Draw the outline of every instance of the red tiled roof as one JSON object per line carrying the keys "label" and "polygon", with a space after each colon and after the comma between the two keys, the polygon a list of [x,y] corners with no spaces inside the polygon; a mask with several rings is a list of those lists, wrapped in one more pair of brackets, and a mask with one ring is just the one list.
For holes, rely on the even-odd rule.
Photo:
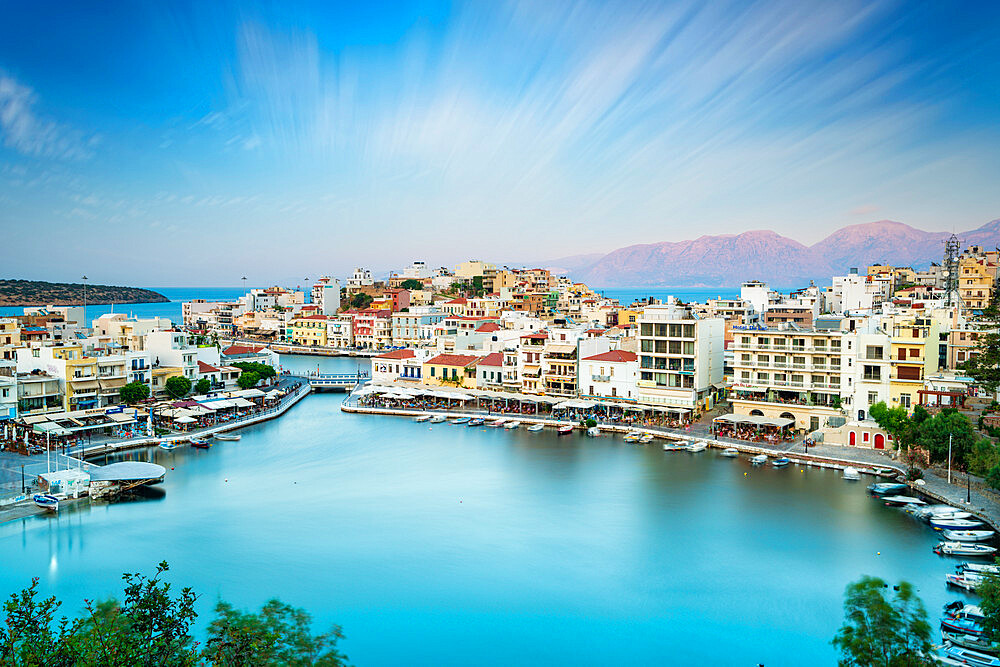
{"label": "red tiled roof", "polygon": [[584,333],[589,333],[603,334],[607,331],[605,329],[595,328],[591,328],[593,329],[589,329]]}
{"label": "red tiled roof", "polygon": [[480,357],[469,355],[445,354],[440,354],[424,363],[435,365],[456,366],[466,367],[478,361]]}
{"label": "red tiled roof", "polygon": [[303,316],[295,319],[316,320],[324,320],[329,319],[327,316],[318,314],[314,315]]}
{"label": "red tiled roof", "polygon": [[261,346],[255,346],[237,345],[235,344],[224,350],[222,354],[228,356],[247,354],[257,354],[265,348]]}
{"label": "red tiled roof", "polygon": [[613,350],[600,354],[584,358],[583,360],[613,362],[632,362],[637,360],[637,356],[635,353],[619,350]]}
{"label": "red tiled roof", "polygon": [[215,367],[200,360],[198,361],[199,373],[210,373],[219,372],[221,369]]}
{"label": "red tiled roof", "polygon": [[479,362],[478,366],[485,366],[498,367],[502,366],[503,360],[503,354],[494,352],[484,357]]}
{"label": "red tiled roof", "polygon": [[466,305],[468,301],[464,298],[460,297],[447,302],[445,303],[447,304]]}
{"label": "red tiled roof", "polygon": [[549,335],[545,332],[537,332],[535,333],[528,334],[521,336],[521,339],[546,339]]}
{"label": "red tiled roof", "polygon": [[379,359],[406,359],[413,358],[416,356],[414,351],[410,349],[401,349],[399,350],[394,350],[375,357]]}
{"label": "red tiled roof", "polygon": [[488,322],[479,326],[476,330],[478,332],[488,333],[491,332],[500,331],[500,326],[493,322]]}

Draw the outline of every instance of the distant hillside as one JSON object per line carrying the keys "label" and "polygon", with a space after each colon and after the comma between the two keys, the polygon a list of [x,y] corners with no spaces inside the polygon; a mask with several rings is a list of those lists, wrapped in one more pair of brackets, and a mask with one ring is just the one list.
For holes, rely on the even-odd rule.
{"label": "distant hillside", "polygon": [[[39,281],[0,279],[0,306],[82,305],[84,300],[84,285],[73,283],[54,283]],[[86,304],[133,303],[157,303],[170,301],[167,297],[154,291],[140,288],[86,284]]]}
{"label": "distant hillside", "polygon": [[[788,286],[804,284],[813,279],[823,285],[834,275],[845,275],[851,267],[861,268],[883,262],[895,265],[921,268],[942,260],[944,240],[950,236],[950,232],[926,232],[895,221],[884,220],[841,228],[812,246],[807,246],[769,230],[750,231],[734,235],[705,235],[692,240],[674,241],[635,245],[614,250],[599,258],[581,256],[548,262],[554,266],[576,264],[566,267],[568,275],[597,287],[732,287],[747,279],[761,279],[773,285]],[[991,249],[1000,244],[1000,218],[979,228],[957,234],[964,246],[979,245]]]}

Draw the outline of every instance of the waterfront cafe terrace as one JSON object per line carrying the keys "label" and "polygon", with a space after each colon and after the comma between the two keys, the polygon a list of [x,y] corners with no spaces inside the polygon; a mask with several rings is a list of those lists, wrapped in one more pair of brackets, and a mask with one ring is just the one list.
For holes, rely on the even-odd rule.
{"label": "waterfront cafe terrace", "polygon": [[76,444],[82,438],[90,435],[99,434],[117,438],[133,437],[137,434],[145,434],[145,421],[149,413],[135,408],[94,409],[26,416],[17,420],[17,424],[21,427],[20,444],[30,451],[44,451],[45,443],[55,441],[61,446]]}
{"label": "waterfront cafe terrace", "polygon": [[158,426],[184,432],[194,429],[220,424],[249,415],[266,404],[280,398],[276,389],[266,393],[256,387],[243,390],[228,392],[224,396],[196,397],[186,400],[161,403],[153,409],[154,423]]}
{"label": "waterfront cafe terrace", "polygon": [[795,437],[793,429],[788,428],[796,423],[794,419],[785,417],[770,418],[759,415],[748,415],[731,414],[719,416],[713,419],[712,432],[717,435],[752,442],[763,442],[776,443],[784,441],[793,441]]}
{"label": "waterfront cafe terrace", "polygon": [[674,417],[678,413],[676,408],[669,406],[655,406],[617,401],[600,401],[572,399],[515,393],[500,393],[465,388],[457,390],[439,386],[432,389],[368,383],[351,394],[360,406],[400,409],[431,410],[435,409],[485,411],[491,414],[548,415],[554,418],[577,421],[590,418],[606,423],[652,426],[679,426]]}

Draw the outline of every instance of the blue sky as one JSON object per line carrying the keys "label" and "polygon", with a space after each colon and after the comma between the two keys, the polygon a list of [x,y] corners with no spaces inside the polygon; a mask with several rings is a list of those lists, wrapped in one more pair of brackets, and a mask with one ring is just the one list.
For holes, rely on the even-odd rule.
{"label": "blue sky", "polygon": [[974,228],[1000,216],[1000,2],[607,2],[357,2],[21,3],[0,1],[0,227],[5,231],[0,276],[31,278],[153,285],[238,284],[242,274],[261,284],[369,266],[384,270],[416,259],[451,264],[469,257],[524,263],[627,245],[767,228],[810,244],[843,225],[889,218],[930,230]]}

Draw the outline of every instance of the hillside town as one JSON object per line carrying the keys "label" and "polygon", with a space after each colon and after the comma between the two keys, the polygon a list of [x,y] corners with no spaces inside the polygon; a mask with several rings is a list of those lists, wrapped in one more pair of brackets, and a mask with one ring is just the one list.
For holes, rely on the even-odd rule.
{"label": "hillside town", "polygon": [[96,432],[143,418],[104,417],[130,400],[125,387],[139,385],[145,402],[252,390],[271,381],[250,372],[259,365],[280,369],[279,353],[371,356],[370,381],[382,387],[453,389],[478,398],[573,409],[575,414],[683,428],[710,419],[712,432],[742,440],[775,442],[803,439],[871,449],[892,449],[892,437],[871,418],[872,405],[935,410],[948,406],[973,413],[991,400],[963,368],[976,354],[984,326],[980,315],[994,297],[1000,252],[972,246],[962,250],[953,238],[942,262],[921,270],[883,265],[867,266],[784,294],[752,278],[742,283],[738,298],[713,298],[702,304],[650,298],[626,305],[546,269],[513,269],[473,259],[449,268],[431,268],[419,261],[380,280],[361,267],[343,282],[331,276],[318,279],[308,292],[277,287],[253,289],[233,302],[197,300],[183,303],[183,322],[106,313],[87,324],[79,306],[26,307],[22,316],[0,318],[0,413],[4,420],[28,426],[46,423],[54,433],[67,433],[83,425]]}

